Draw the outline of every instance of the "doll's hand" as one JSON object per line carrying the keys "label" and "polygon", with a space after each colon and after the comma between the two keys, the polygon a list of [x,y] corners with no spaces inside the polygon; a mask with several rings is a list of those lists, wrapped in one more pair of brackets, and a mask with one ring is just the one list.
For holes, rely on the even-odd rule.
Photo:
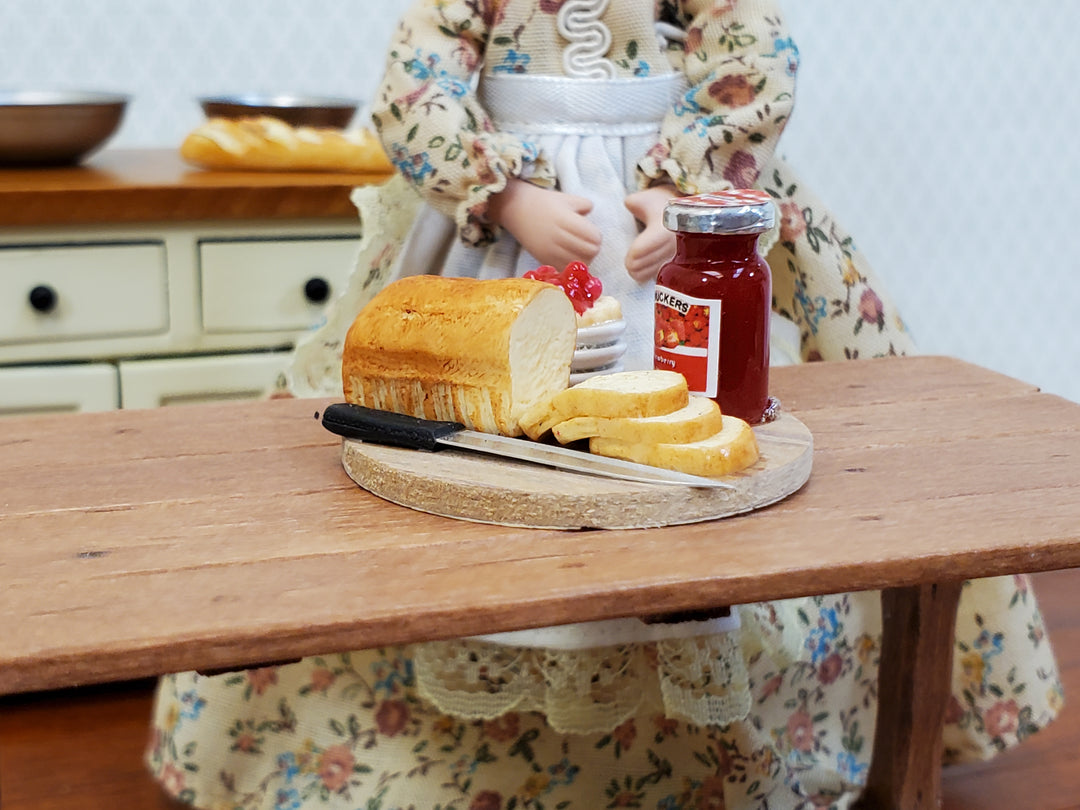
{"label": "doll's hand", "polygon": [[562,267],[575,260],[590,262],[598,253],[601,242],[601,233],[598,227],[585,217],[592,207],[590,200],[552,189],[546,189],[513,177],[503,191],[492,196],[489,202],[489,217],[497,224],[505,229],[541,264]]}
{"label": "doll's hand", "polygon": [[644,227],[631,244],[626,255],[625,266],[630,276],[640,283],[654,280],[661,266],[672,258],[675,252],[675,234],[662,225],[662,216],[666,202],[680,195],[675,187],[668,185],[659,185],[630,194],[625,199],[625,206]]}

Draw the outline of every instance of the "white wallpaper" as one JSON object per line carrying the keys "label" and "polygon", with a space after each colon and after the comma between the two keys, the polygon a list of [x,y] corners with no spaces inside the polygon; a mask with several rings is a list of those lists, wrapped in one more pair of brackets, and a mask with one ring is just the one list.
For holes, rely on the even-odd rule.
{"label": "white wallpaper", "polygon": [[[786,14],[803,56],[797,110],[781,148],[852,232],[890,285],[924,351],[959,356],[1080,401],[1080,338],[1074,323],[1080,299],[1080,277],[1070,238],[1080,207],[1080,102],[1074,85],[1080,74],[1080,52],[1072,41],[1080,19],[1080,4],[1055,0],[948,0],[904,0],[894,3],[867,3],[862,0],[787,0]],[[201,116],[194,98],[219,92],[282,91],[370,98],[381,69],[386,39],[406,0],[0,0],[0,86],[100,89],[127,92],[135,98],[112,146],[176,145]]]}
{"label": "white wallpaper", "polygon": [[803,55],[797,109],[783,146],[789,158],[838,213],[887,280],[924,351],[954,355],[1036,384],[1080,402],[1080,334],[1076,325],[1080,296],[1080,264],[1072,237],[1080,208],[1080,97],[1075,86],[1080,74],[1080,54],[1067,33],[1080,23],[1080,3],[1032,0],[1019,5],[1005,0],[905,0],[893,3],[864,3],[859,0],[793,0],[787,15]]}
{"label": "white wallpaper", "polygon": [[157,146],[177,144],[201,118],[197,97],[234,92],[286,92],[368,99],[380,77],[387,39],[406,1],[400,0],[75,0],[0,0],[0,86],[96,89],[126,93],[134,97],[123,125],[109,146]]}

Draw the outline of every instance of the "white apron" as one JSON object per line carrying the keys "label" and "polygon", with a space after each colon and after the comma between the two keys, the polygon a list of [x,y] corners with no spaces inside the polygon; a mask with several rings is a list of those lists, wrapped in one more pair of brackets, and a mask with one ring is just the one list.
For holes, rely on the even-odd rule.
{"label": "white apron", "polygon": [[[599,254],[589,263],[590,271],[602,281],[605,293],[619,300],[628,326],[625,368],[652,368],[653,283],[637,283],[624,268],[625,255],[639,228],[623,202],[627,194],[636,190],[635,164],[658,139],[660,122],[683,86],[680,75],[668,74],[654,77],[622,79],[592,79],[521,75],[494,75],[483,78],[478,95],[499,130],[533,143],[553,166],[560,191],[590,199],[594,205],[589,217],[604,235]],[[456,238],[452,220],[425,205],[402,251],[399,276],[427,273],[488,279],[519,276],[541,265],[506,232],[491,246],[469,247]]]}
{"label": "white apron", "polygon": [[[668,74],[653,77],[597,79],[526,75],[494,75],[483,78],[478,95],[498,129],[535,144],[554,168],[559,190],[589,199],[594,206],[588,217],[604,235],[598,255],[590,263],[590,272],[602,280],[605,293],[618,299],[627,323],[625,369],[645,369],[653,366],[653,282],[638,283],[625,270],[625,257],[640,228],[624,204],[625,197],[637,189],[636,164],[658,140],[662,118],[686,85],[682,75]],[[396,277],[426,273],[477,278],[519,277],[541,264],[505,232],[494,244],[478,248],[467,246],[457,239],[453,220],[425,205],[406,241]],[[773,314],[771,328],[774,366],[799,362],[799,331],[792,322]]]}

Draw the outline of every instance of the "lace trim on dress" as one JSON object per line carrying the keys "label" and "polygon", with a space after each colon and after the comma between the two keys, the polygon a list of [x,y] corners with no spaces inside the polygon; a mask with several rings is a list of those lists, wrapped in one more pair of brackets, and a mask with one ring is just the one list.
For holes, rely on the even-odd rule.
{"label": "lace trim on dress", "polygon": [[565,47],[562,58],[565,75],[574,78],[613,78],[616,74],[615,66],[606,56],[612,42],[611,32],[601,20],[610,0],[566,0],[558,11],[557,20],[558,32],[571,43]]}
{"label": "lace trim on dress", "polygon": [[544,713],[548,724],[560,733],[585,734],[611,731],[640,711],[653,711],[701,725],[723,726],[746,717],[751,705],[748,676],[739,645],[738,631],[698,637],[570,651],[527,647],[510,647],[463,641],[429,643],[416,646],[414,662],[419,694],[443,712],[460,718],[490,720],[511,711]]}
{"label": "lace trim on dress", "polygon": [[[561,733],[587,734],[610,731],[640,711],[649,711],[703,726],[723,726],[746,718],[752,703],[746,662],[764,653],[782,670],[807,653],[798,615],[807,599],[741,605],[731,609],[738,617],[732,630],[685,637],[678,632],[680,624],[669,625],[670,637],[593,647],[552,647],[499,644],[477,638],[416,645],[413,652],[418,693],[444,713],[468,720],[490,720],[508,712],[538,711],[545,714],[548,724]],[[693,628],[704,622],[684,622]],[[516,641],[514,634],[502,635]]]}

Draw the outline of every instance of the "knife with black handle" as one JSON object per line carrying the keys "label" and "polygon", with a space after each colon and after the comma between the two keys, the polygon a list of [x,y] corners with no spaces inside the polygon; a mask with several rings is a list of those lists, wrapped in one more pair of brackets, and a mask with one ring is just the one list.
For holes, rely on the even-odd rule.
{"label": "knife with black handle", "polygon": [[436,451],[448,448],[480,452],[580,473],[645,483],[726,489],[735,488],[729,483],[716,479],[697,476],[528,440],[469,430],[457,422],[428,420],[348,403],[334,403],[326,408],[322,416],[322,424],[328,430],[347,439],[417,450]]}

